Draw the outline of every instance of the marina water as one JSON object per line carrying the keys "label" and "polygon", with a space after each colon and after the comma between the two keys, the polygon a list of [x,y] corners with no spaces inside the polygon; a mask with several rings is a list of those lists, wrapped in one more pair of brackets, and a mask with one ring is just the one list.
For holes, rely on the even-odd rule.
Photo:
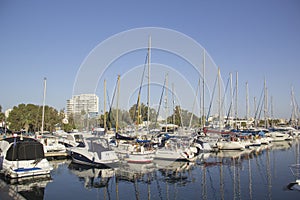
{"label": "marina water", "polygon": [[297,140],[272,143],[270,146],[263,146],[252,149],[247,149],[243,151],[223,151],[211,153],[201,153],[195,162],[177,162],[157,160],[149,164],[132,164],[122,163],[117,168],[111,169],[90,168],[72,163],[71,160],[66,159],[62,160],[52,160],[51,163],[54,168],[49,177],[37,178],[31,178],[27,180],[15,180],[11,182],[2,177],[2,183],[6,183],[8,187],[26,199],[44,199],[48,200],[55,199],[70,199],[74,200],[79,199],[300,199],[300,191],[296,189],[291,190],[287,188],[288,184],[296,180],[288,166],[300,162],[299,153],[300,139]]}

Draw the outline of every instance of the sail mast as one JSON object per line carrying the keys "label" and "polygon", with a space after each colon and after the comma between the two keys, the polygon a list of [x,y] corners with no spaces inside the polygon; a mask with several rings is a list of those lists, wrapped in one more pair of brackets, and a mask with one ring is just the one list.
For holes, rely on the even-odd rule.
{"label": "sail mast", "polygon": [[206,117],[205,110],[205,51],[204,49],[203,56],[203,70],[202,74],[203,78],[202,83],[202,110],[203,114],[202,127],[204,127],[206,123],[206,119],[205,115]]}
{"label": "sail mast", "polygon": [[46,90],[46,77],[44,77],[44,88],[43,97],[43,101],[42,116],[42,121],[41,134],[43,134],[44,130],[44,123],[45,109],[45,104]]}
{"label": "sail mast", "polygon": [[116,119],[116,132],[118,132],[118,113],[119,103],[119,99],[120,85],[120,75],[118,75],[117,83],[118,81],[117,86],[117,104]]}
{"label": "sail mast", "polygon": [[235,101],[236,99],[235,106],[235,114],[236,128],[238,128],[237,122],[238,112],[238,72],[236,72],[236,97]]}
{"label": "sail mast", "polygon": [[103,127],[104,129],[106,133],[106,78],[104,81],[104,123],[103,121],[104,125]]}
{"label": "sail mast", "polygon": [[218,90],[219,96],[218,94],[219,98],[218,104],[219,108],[218,107],[219,112],[218,110],[219,114],[218,112],[219,118],[219,129],[221,132],[222,126],[222,119],[221,114],[222,116],[221,112],[221,108],[222,110],[221,105],[221,89],[220,74],[220,66],[218,69]]}
{"label": "sail mast", "polygon": [[147,105],[148,103],[147,108],[148,106],[147,110],[148,108],[147,113],[147,131],[149,132],[150,115],[150,67],[151,51],[151,36],[149,36],[148,45],[148,98],[147,103],[148,101]]}
{"label": "sail mast", "polygon": [[249,91],[248,86],[248,80],[246,83],[246,120],[247,124],[246,125],[248,129],[248,125],[249,111],[249,93],[248,95]]}
{"label": "sail mast", "polygon": [[264,79],[264,112],[265,124],[265,128],[268,128],[267,115],[268,105],[267,96],[267,92],[266,79]]}

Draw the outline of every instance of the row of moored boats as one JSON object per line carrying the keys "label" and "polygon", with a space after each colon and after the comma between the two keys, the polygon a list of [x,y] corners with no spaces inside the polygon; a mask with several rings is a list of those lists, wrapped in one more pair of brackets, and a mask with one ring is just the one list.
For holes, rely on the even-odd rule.
{"label": "row of moored boats", "polygon": [[45,156],[49,153],[54,152],[65,152],[72,158],[72,162],[79,164],[97,167],[118,167],[120,163],[151,163],[155,159],[159,160],[180,161],[195,161],[198,155],[202,152],[225,150],[243,150],[247,148],[254,148],[263,145],[268,145],[275,142],[289,140],[300,137],[300,133],[297,129],[289,128],[273,130],[260,130],[230,131],[220,131],[205,129],[198,131],[181,131],[164,133],[158,132],[143,134],[144,132],[135,132],[108,134],[102,130],[94,133],[80,132],[67,133],[63,132],[58,132],[36,138],[15,135],[11,137],[7,137],[0,140],[0,168],[2,173],[11,178],[18,178],[27,176],[44,175],[50,174],[52,168]]}

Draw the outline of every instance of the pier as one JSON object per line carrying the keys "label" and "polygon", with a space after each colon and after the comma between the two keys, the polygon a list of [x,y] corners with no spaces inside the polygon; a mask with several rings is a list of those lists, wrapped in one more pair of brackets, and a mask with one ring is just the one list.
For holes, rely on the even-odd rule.
{"label": "pier", "polygon": [[68,154],[67,152],[47,152],[46,154],[45,152],[45,157],[48,158],[65,158],[69,155]]}

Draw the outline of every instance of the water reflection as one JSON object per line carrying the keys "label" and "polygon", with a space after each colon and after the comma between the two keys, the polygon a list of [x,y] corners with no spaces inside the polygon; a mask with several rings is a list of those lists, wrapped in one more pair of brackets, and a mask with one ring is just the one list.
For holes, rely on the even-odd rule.
{"label": "water reflection", "polygon": [[5,196],[2,198],[17,199],[24,199],[22,198],[33,200],[40,200],[44,199],[44,197],[45,189],[48,183],[52,181],[50,175],[47,175],[35,177],[27,177],[16,179],[11,179],[7,178],[2,175],[0,181],[0,185],[1,190]]}
{"label": "water reflection", "polygon": [[79,181],[84,183],[84,187],[88,189],[93,188],[98,188],[107,187],[108,185],[109,180],[114,176],[114,169],[108,168],[96,168],[78,164],[72,163],[70,163],[68,167],[71,172],[77,176],[78,176],[79,180]]}
{"label": "water reflection", "polygon": [[[299,198],[299,193],[294,187],[287,188],[296,181],[288,166],[299,163],[299,140],[284,142],[278,142],[267,145],[241,151],[223,151],[211,153],[200,154],[195,162],[177,162],[162,160],[155,160],[150,164],[121,163],[117,168],[94,168],[72,163],[70,160],[58,161],[50,161],[54,168],[51,178],[25,181],[15,180],[17,182],[4,182],[27,199],[52,199],[55,197],[78,199],[86,196],[87,199],[189,199],[280,199],[284,198],[295,199]],[[63,187],[62,192],[54,189],[59,187]],[[50,181],[52,183],[47,186]]]}

